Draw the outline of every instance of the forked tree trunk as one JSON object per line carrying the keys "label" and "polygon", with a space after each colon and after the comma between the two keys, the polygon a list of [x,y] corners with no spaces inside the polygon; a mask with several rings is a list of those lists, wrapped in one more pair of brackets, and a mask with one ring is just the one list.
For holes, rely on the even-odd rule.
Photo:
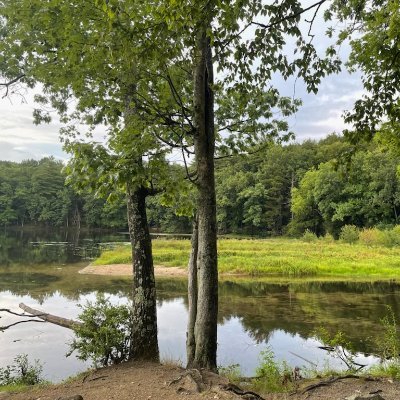
{"label": "forked tree trunk", "polygon": [[197,293],[198,289],[197,280],[197,264],[198,242],[198,228],[197,217],[196,215],[193,225],[193,229],[191,241],[191,250],[188,268],[188,303],[189,311],[188,320],[187,341],[186,345],[187,349],[187,364],[188,368],[192,368],[195,356],[196,346],[194,331],[196,321],[197,309]]}
{"label": "forked tree trunk", "polygon": [[[194,327],[194,337],[195,349],[193,359],[192,353],[187,355],[191,367],[216,370],[218,298],[217,242],[216,229],[216,203],[214,169],[214,154],[215,144],[214,121],[214,98],[212,89],[213,79],[213,68],[210,42],[206,34],[206,28],[199,33],[196,42],[194,80],[194,123],[196,130],[194,140],[197,174],[198,201],[197,206],[198,226],[197,267],[197,304]],[[188,339],[191,338],[192,332],[188,332]],[[194,311],[190,309],[189,313],[191,316]]]}
{"label": "forked tree trunk", "polygon": [[133,272],[133,297],[132,304],[133,310],[130,358],[133,359],[159,360],[159,353],[157,335],[156,295],[151,240],[147,220],[145,199],[148,191],[144,188],[132,190],[128,187],[127,196],[128,223],[132,248]]}

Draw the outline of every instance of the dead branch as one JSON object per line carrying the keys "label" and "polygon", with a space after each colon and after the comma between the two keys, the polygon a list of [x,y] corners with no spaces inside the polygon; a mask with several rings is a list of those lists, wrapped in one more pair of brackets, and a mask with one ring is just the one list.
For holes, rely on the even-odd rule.
{"label": "dead branch", "polygon": [[8,329],[9,328],[19,324],[31,322],[38,322],[43,323],[46,321],[39,320],[30,319],[26,320],[20,321],[4,326],[0,326],[0,332],[2,332]]}
{"label": "dead branch", "polygon": [[30,317],[33,315],[22,314],[14,312],[9,309],[4,308],[0,308],[0,312],[6,312],[10,314],[22,317]]}
{"label": "dead branch", "polygon": [[43,320],[44,321],[52,323],[69,329],[73,329],[74,327],[82,325],[82,323],[81,322],[72,320],[57,316],[34,309],[28,306],[23,303],[19,303],[19,307],[25,311],[31,314],[30,316],[35,316]]}
{"label": "dead branch", "polygon": [[11,81],[4,82],[0,82],[0,86],[7,88],[5,93],[2,97],[2,98],[6,98],[8,95],[10,86],[19,81],[26,76],[24,75],[26,74],[21,74],[19,75],[13,79],[9,80]]}

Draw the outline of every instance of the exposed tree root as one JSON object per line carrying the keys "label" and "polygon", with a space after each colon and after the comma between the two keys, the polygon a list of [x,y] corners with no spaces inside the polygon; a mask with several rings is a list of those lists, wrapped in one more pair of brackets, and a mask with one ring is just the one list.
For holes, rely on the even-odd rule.
{"label": "exposed tree root", "polygon": [[323,380],[317,383],[310,385],[303,389],[302,394],[304,394],[319,387],[328,386],[335,382],[340,380],[353,378],[354,379],[359,379],[360,377],[356,375],[350,374],[348,375],[333,377],[332,377],[326,380]]}
{"label": "exposed tree root", "polygon": [[247,399],[250,400],[265,400],[263,397],[256,393],[252,391],[246,391],[233,384],[230,383],[225,385],[223,384],[219,385],[219,386],[222,390],[232,392],[237,395]]}
{"label": "exposed tree root", "polygon": [[[199,393],[206,391],[215,391],[219,392],[222,391],[227,392],[248,400],[264,400],[263,397],[256,393],[248,390],[244,390],[237,386],[231,383],[225,378],[217,374],[204,370],[190,369],[185,371],[175,379],[174,379],[166,384],[169,386],[180,383],[182,384],[176,389],[177,393],[191,394],[192,392]],[[187,387],[188,383],[190,387]]]}

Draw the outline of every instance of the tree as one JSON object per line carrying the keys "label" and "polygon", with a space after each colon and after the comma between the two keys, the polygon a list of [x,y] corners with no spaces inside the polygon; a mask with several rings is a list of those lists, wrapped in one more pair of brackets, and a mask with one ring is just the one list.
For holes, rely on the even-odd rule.
{"label": "tree", "polygon": [[[128,191],[140,211],[149,182],[144,171],[161,171],[145,167],[144,155],[152,157],[162,151],[160,143],[179,148],[185,158],[185,151],[194,148],[195,161],[192,172],[188,167],[188,176],[195,184],[197,189],[197,238],[193,252],[195,265],[189,270],[199,275],[189,278],[193,291],[190,304],[190,322],[188,336],[188,365],[216,370],[218,282],[216,234],[216,209],[214,171],[214,155],[222,156],[243,151],[258,144],[260,140],[292,137],[284,119],[298,108],[299,101],[281,97],[271,83],[272,76],[279,74],[285,79],[293,75],[303,79],[309,91],[314,91],[324,75],[338,70],[339,64],[333,49],[329,49],[326,57],[319,57],[309,36],[315,16],[325,0],[304,8],[298,0],[287,0],[280,3],[265,4],[259,1],[241,1],[230,2],[202,0],[196,3],[167,0],[158,2],[123,2],[98,0],[93,3],[55,1],[43,8],[42,1],[22,2],[18,8],[12,1],[3,2],[2,67],[8,80],[4,87],[18,77],[29,85],[41,81],[48,96],[37,98],[44,103],[49,102],[61,112],[64,120],[70,120],[65,106],[72,94],[77,100],[77,115],[92,126],[102,122],[108,125],[118,148],[122,144],[135,168],[135,176],[140,177]],[[303,32],[299,29],[301,16],[308,12],[310,16],[309,29]],[[296,51],[289,56],[285,48],[289,38],[296,42]],[[47,120],[50,116],[37,112],[37,120]],[[214,66],[218,67],[219,77],[214,79]],[[141,120],[149,123],[145,130]]]}
{"label": "tree", "polygon": [[350,165],[335,165],[335,161],[320,164],[318,168],[307,172],[301,181],[299,188],[293,190],[293,200],[292,209],[295,216],[291,229],[300,233],[309,228],[318,235],[328,232],[338,237],[342,225],[355,225],[359,227],[370,227],[378,225],[393,225],[398,223],[399,204],[399,181],[397,174],[399,158],[379,149],[355,152]]}
{"label": "tree", "polygon": [[[75,155],[70,165],[71,178],[79,173],[78,187],[86,183],[101,195],[109,195],[114,190],[123,190],[127,197],[128,221],[132,244],[134,277],[133,288],[133,307],[132,358],[158,359],[155,287],[151,245],[146,215],[145,200],[148,195],[162,189],[166,198],[173,199],[181,184],[170,184],[168,191],[163,183],[170,180],[165,144],[170,136],[179,136],[171,128],[182,125],[181,108],[173,96],[173,90],[167,79],[160,80],[158,73],[164,59],[159,60],[160,53],[155,45],[163,32],[146,19],[147,5],[140,2],[125,2],[121,3],[105,1],[86,2],[74,1],[67,3],[60,1],[44,4],[40,1],[23,1],[15,5],[10,0],[1,3],[2,17],[0,35],[2,40],[0,68],[5,80],[4,86],[7,94],[11,84],[19,81],[31,87],[41,82],[44,94],[36,96],[36,101],[44,107],[35,111],[36,122],[47,122],[51,118],[45,107],[55,108],[66,125],[62,133],[66,149]],[[89,135],[99,125],[105,126],[108,131],[109,139],[107,145],[81,143],[75,140],[80,135],[76,126],[80,123],[86,124]],[[72,98],[75,102],[73,109],[68,106]],[[136,34],[140,38],[133,47]],[[149,105],[147,99],[156,99]]]}
{"label": "tree", "polygon": [[[285,78],[295,74],[304,79],[308,90],[316,92],[318,83],[324,75],[338,70],[339,62],[334,56],[334,49],[329,49],[327,57],[321,59],[305,33],[299,29],[301,15],[313,9],[309,33],[316,14],[324,0],[304,9],[300,2],[291,0],[271,4],[249,1],[226,2],[216,1],[201,1],[192,6],[190,2],[165,2],[160,7],[163,19],[167,21],[170,29],[182,44],[183,54],[190,54],[193,60],[193,113],[196,184],[198,189],[197,222],[194,232],[191,262],[196,263],[188,269],[195,275],[189,277],[189,287],[193,292],[189,298],[188,355],[188,366],[216,369],[217,288],[216,210],[213,160],[217,139],[224,142],[216,153],[241,151],[257,143],[261,137],[278,138],[280,133],[288,131],[287,124],[281,120],[273,118],[273,110],[278,108],[285,117],[296,110],[298,103],[279,96],[279,92],[269,84],[274,73],[279,73]],[[291,60],[283,50],[288,40],[286,34],[296,40],[297,48]],[[221,78],[214,80],[214,65],[217,65]],[[214,135],[216,131],[225,133],[227,137]]]}
{"label": "tree", "polygon": [[383,123],[387,120],[397,128],[400,121],[400,59],[399,55],[400,37],[400,32],[398,28],[400,21],[399,4],[398,0],[387,0],[371,2],[364,0],[352,0],[346,2],[334,1],[332,6],[330,15],[335,17],[342,21],[350,17],[354,19],[354,23],[342,30],[339,37],[340,41],[350,38],[351,50],[349,65],[352,70],[361,70],[362,74],[363,85],[366,92],[361,99],[357,100],[352,111],[345,112],[345,122],[352,123],[355,129],[346,131],[346,134],[354,143],[363,140],[371,140]]}

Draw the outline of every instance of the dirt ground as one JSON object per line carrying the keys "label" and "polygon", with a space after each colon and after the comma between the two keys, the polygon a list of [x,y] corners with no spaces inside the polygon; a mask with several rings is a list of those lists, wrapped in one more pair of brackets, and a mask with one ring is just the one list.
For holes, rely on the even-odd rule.
{"label": "dirt ground", "polygon": [[[207,400],[216,399],[227,400],[238,399],[295,400],[319,400],[323,399],[336,400],[353,399],[358,396],[374,399],[396,400],[400,399],[400,382],[384,378],[377,380],[369,380],[365,378],[354,378],[342,379],[326,385],[304,392],[304,388],[316,382],[300,381],[296,392],[287,394],[264,394],[258,398],[251,395],[238,395],[230,390],[235,386],[229,386],[227,379],[214,374],[203,372],[201,377],[199,371],[194,371],[188,376],[183,369],[172,365],[161,365],[153,363],[126,363],[121,365],[86,373],[63,384],[32,389],[28,391],[19,393],[0,394],[0,400],[78,400],[80,395],[85,400],[171,400],[180,399]],[[372,397],[378,394],[382,397]],[[198,393],[199,388],[202,392]]]}
{"label": "dirt ground", "polygon": [[[99,265],[94,266],[90,264],[78,272],[81,274],[86,274],[122,276],[133,276],[132,265],[128,264],[121,264]],[[155,265],[154,267],[155,271],[155,277],[183,277],[187,276],[187,270],[177,267],[167,267]]]}

